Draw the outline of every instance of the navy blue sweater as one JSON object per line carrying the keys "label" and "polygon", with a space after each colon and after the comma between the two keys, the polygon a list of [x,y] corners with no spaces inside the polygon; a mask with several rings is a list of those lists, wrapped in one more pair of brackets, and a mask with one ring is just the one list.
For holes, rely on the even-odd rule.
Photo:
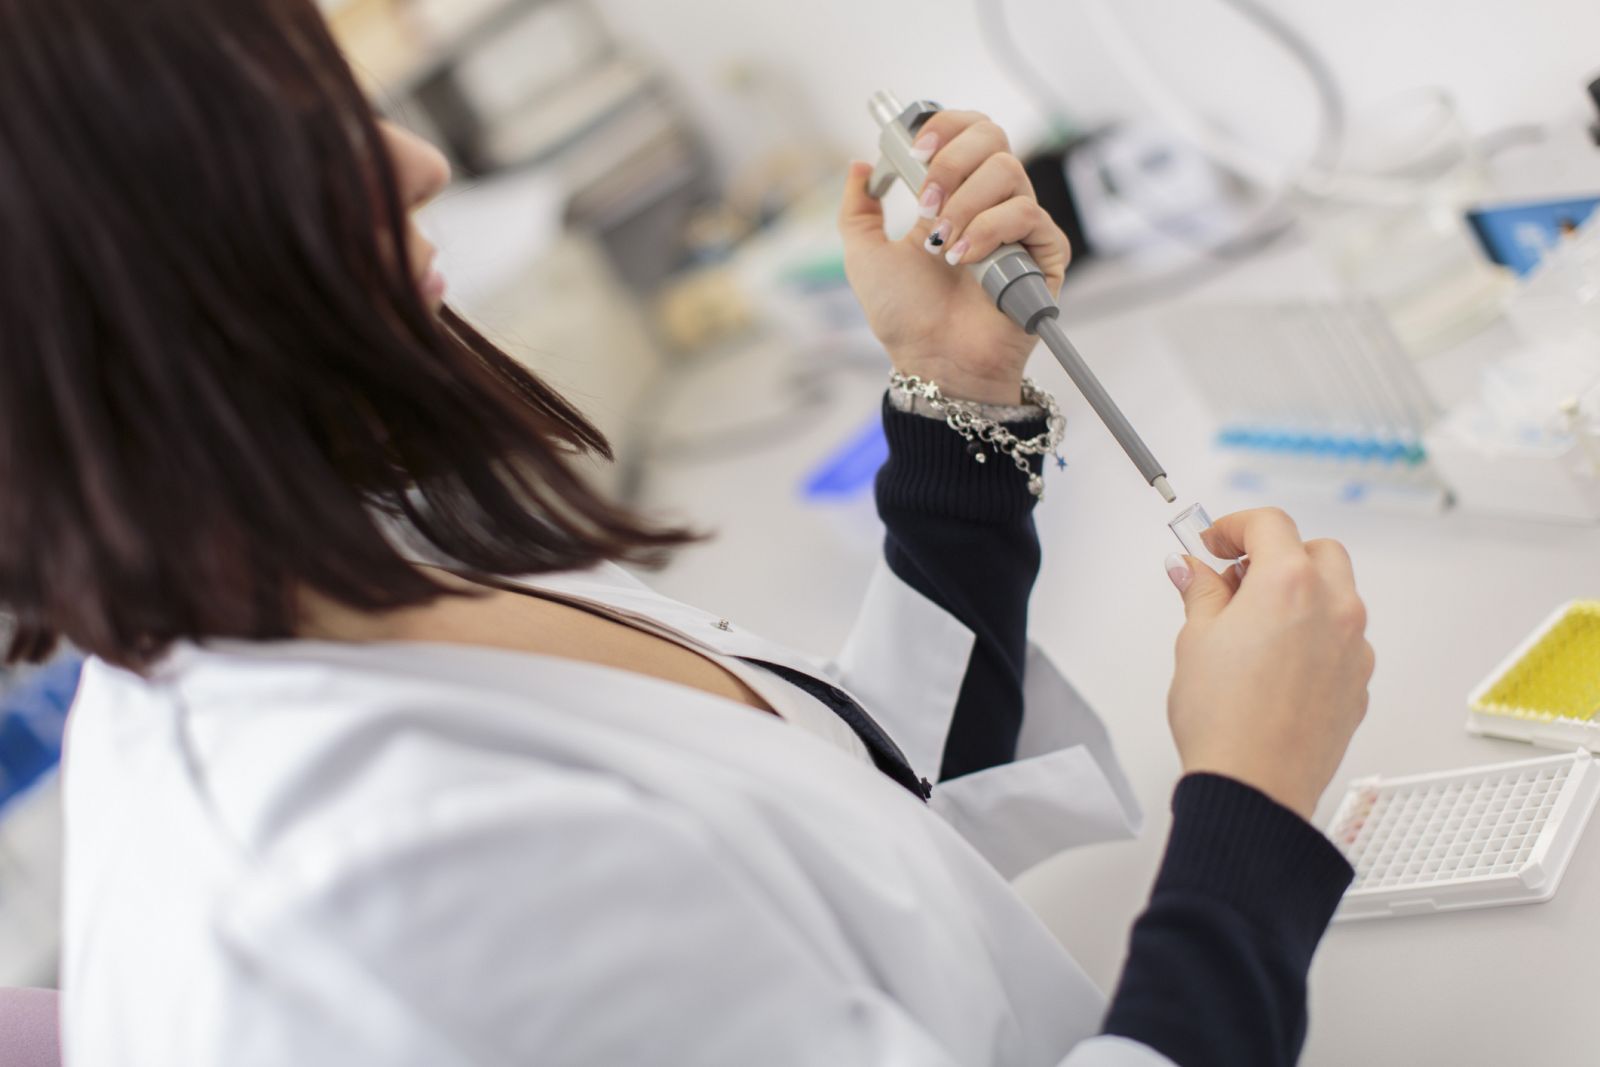
{"label": "navy blue sweater", "polygon": [[[1354,872],[1324,836],[1299,817],[1248,786],[1223,777],[1196,773],[1180,780],[1173,796],[1173,826],[1148,907],[1133,927],[1125,969],[1104,1021],[1104,1031],[1141,1042],[1180,1065],[1287,1065],[1297,1060],[1306,1032],[1306,976],[1313,952]],[[976,637],[943,757],[941,778],[947,779],[1012,760],[1021,723],[1028,599],[1039,570],[1040,550],[1024,476],[1003,456],[976,464],[962,439],[938,420],[897,412],[885,400],[883,418],[891,453],[876,482],[877,506],[886,526],[885,558],[898,577],[962,621]],[[1043,432],[1041,422],[1008,427],[1021,437]]]}

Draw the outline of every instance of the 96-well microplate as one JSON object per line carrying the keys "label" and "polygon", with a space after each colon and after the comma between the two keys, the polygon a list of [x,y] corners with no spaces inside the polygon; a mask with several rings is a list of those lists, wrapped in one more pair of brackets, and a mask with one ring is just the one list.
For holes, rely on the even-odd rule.
{"label": "96-well microplate", "polygon": [[1336,921],[1541,901],[1552,897],[1600,792],[1600,768],[1586,750],[1571,754],[1446,772],[1385,779],[1375,777],[1353,781],[1332,820],[1329,836],[1357,871],[1335,917]]}
{"label": "96-well microplate", "polygon": [[1600,600],[1576,601],[1560,606],[1469,695],[1468,731],[1476,733],[1517,739],[1565,750],[1580,746],[1600,752]]}

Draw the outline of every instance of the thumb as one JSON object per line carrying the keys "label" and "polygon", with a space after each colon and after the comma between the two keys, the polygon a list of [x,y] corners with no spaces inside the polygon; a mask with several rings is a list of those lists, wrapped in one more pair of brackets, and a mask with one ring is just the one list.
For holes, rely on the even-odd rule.
{"label": "thumb", "polygon": [[1186,615],[1189,620],[1214,617],[1232,600],[1233,587],[1220,575],[1193,557],[1172,554],[1167,557],[1165,564],[1168,576],[1183,597]]}
{"label": "thumb", "polygon": [[887,243],[881,201],[868,194],[867,185],[873,170],[872,164],[857,161],[851,164],[846,180],[838,217],[838,227],[845,244],[846,254],[867,246]]}

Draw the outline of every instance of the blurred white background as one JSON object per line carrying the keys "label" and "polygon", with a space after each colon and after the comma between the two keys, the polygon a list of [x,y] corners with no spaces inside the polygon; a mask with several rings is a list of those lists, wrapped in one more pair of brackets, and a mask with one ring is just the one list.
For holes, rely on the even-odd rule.
{"label": "blurred white background", "polygon": [[[1080,4],[1063,0],[874,0],[856,3],[824,0],[801,4],[754,0],[731,4],[710,0],[599,0],[613,24],[678,78],[727,165],[748,162],[751,133],[730,101],[725,78],[732,67],[755,66],[792,88],[826,134],[848,150],[864,153],[863,102],[877,88],[986,111],[1024,143],[1044,125],[1038,104],[984,46],[979,9],[1003,9],[1024,53],[1074,115],[1089,123],[1130,117],[1144,111],[1143,100],[1106,53]],[[1312,39],[1337,75],[1354,111],[1422,85],[1444,86],[1454,95],[1467,126],[1476,130],[1584,114],[1583,85],[1600,73],[1600,6],[1580,0],[1274,0],[1267,5]],[[1173,83],[1231,130],[1270,149],[1293,153],[1307,145],[1315,108],[1303,75],[1247,23],[1216,0],[1118,0],[1117,9]]]}

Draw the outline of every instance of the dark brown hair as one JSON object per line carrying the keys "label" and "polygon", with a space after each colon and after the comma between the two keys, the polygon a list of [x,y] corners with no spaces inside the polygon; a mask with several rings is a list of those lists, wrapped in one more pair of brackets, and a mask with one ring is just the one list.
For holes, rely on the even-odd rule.
{"label": "dark brown hair", "polygon": [[419,296],[405,249],[405,211],[375,117],[311,0],[0,0],[0,606],[17,617],[11,658],[39,658],[60,637],[120,665],[144,667],[177,639],[291,637],[298,593],[310,588],[357,610],[378,611],[427,602],[443,591],[391,547],[374,512],[403,517],[431,544],[474,573],[496,575],[574,569],[605,560],[652,561],[689,535],[652,526],[594,493],[573,465],[583,453],[611,457],[604,437],[560,396],[451,313],[433,314]]}

